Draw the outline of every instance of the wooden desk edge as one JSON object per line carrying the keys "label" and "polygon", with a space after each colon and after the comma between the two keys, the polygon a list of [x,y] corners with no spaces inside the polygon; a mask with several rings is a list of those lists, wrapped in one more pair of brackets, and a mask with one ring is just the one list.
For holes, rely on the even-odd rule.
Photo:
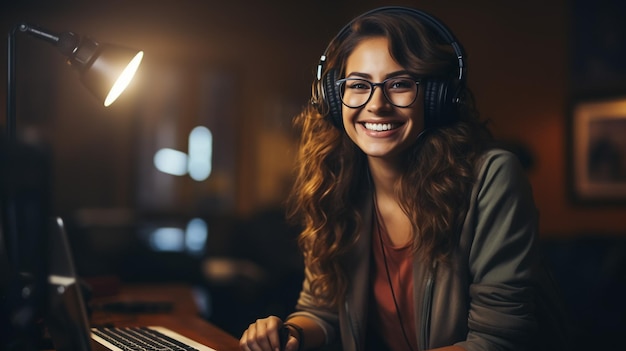
{"label": "wooden desk edge", "polygon": [[99,304],[107,302],[126,301],[172,301],[174,304],[171,312],[133,314],[113,312],[107,312],[100,310],[94,310],[91,317],[91,325],[111,325],[123,327],[128,326],[161,326],[166,327],[182,335],[197,341],[219,351],[239,351],[238,339],[199,316],[199,312],[193,296],[193,287],[182,284],[133,284],[120,287],[120,293],[111,297],[94,298],[92,304]]}

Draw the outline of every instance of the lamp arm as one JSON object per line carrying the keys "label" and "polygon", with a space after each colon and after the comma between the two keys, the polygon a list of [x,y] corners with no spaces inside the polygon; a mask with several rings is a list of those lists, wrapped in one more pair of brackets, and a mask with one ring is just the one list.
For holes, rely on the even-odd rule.
{"label": "lamp arm", "polygon": [[5,125],[7,139],[11,142],[15,140],[16,128],[15,124],[16,118],[16,90],[15,67],[15,36],[18,26],[14,26],[9,32],[7,40],[7,100],[6,127]]}
{"label": "lamp arm", "polygon": [[17,24],[17,28],[20,32],[24,32],[38,38],[49,42],[56,45],[60,39],[59,35],[53,33],[41,28],[30,25],[26,23],[22,23],[18,25]]}
{"label": "lamp arm", "polygon": [[60,52],[65,56],[72,56],[76,51],[81,41],[79,36],[72,32],[66,31],[59,34],[52,32],[48,30],[25,23],[22,23],[17,26],[18,30],[34,37],[50,43],[57,47]]}

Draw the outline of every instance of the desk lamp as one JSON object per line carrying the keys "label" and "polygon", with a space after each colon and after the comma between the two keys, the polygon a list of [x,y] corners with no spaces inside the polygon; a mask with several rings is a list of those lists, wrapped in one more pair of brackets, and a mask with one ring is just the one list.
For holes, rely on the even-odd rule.
{"label": "desk lamp", "polygon": [[[129,84],[143,58],[143,52],[115,45],[100,43],[88,38],[82,38],[71,32],[56,33],[23,23],[12,28],[8,35],[6,135],[0,146],[0,224],[0,265],[13,262],[9,277],[1,277],[3,288],[7,285],[8,300],[0,302],[0,349],[17,350],[36,350],[38,333],[36,322],[47,306],[48,266],[51,253],[48,248],[50,169],[48,158],[16,141],[16,34],[24,33],[52,44],[66,57],[68,64],[77,70],[83,83],[106,107],[112,104]],[[21,280],[23,268],[32,275],[25,281]],[[7,324],[12,325],[11,331],[18,334],[6,336]],[[77,345],[67,350],[82,350],[87,348]],[[25,259],[29,260],[25,266]]]}
{"label": "desk lamp", "polygon": [[78,70],[81,80],[88,90],[107,107],[113,103],[125,89],[132,79],[143,58],[143,51],[136,50],[112,44],[100,43],[86,37],[82,38],[74,33],[68,31],[57,34],[28,24],[22,23],[12,28],[8,36],[7,77],[7,118],[6,123],[7,135],[10,140],[15,138],[16,90],[15,67],[15,37],[18,32],[25,33],[48,42],[56,46],[60,53],[67,57],[68,64]]}

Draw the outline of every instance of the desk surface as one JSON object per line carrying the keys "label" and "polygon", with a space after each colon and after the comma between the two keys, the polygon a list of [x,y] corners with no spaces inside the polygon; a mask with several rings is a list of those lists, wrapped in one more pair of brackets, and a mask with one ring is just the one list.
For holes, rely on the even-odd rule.
{"label": "desk surface", "polygon": [[180,334],[195,340],[219,351],[239,351],[238,339],[203,319],[199,315],[199,310],[195,302],[192,287],[182,284],[139,284],[137,285],[122,285],[117,294],[106,297],[97,297],[93,299],[93,303],[96,307],[102,304],[120,302],[160,302],[165,301],[173,303],[171,310],[157,313],[129,313],[105,311],[95,307],[90,319],[92,326],[105,325],[111,325],[123,327],[128,326],[164,326]]}

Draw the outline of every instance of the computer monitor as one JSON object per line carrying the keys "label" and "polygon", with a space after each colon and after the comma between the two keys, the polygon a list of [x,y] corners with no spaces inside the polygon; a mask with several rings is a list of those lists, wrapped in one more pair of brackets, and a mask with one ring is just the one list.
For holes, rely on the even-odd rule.
{"label": "computer monitor", "polygon": [[85,302],[83,297],[80,283],[74,265],[71,249],[67,237],[64,224],[61,218],[57,217],[50,220],[50,228],[48,240],[50,249],[48,279],[48,302],[44,317],[44,323],[53,342],[55,349],[61,351],[91,351],[90,325],[87,317]]}
{"label": "computer monitor", "polygon": [[37,350],[42,331],[41,318],[47,307],[48,267],[48,234],[50,211],[51,158],[46,150],[39,147],[0,139],[0,263],[4,268],[1,273],[0,318],[0,350]]}

